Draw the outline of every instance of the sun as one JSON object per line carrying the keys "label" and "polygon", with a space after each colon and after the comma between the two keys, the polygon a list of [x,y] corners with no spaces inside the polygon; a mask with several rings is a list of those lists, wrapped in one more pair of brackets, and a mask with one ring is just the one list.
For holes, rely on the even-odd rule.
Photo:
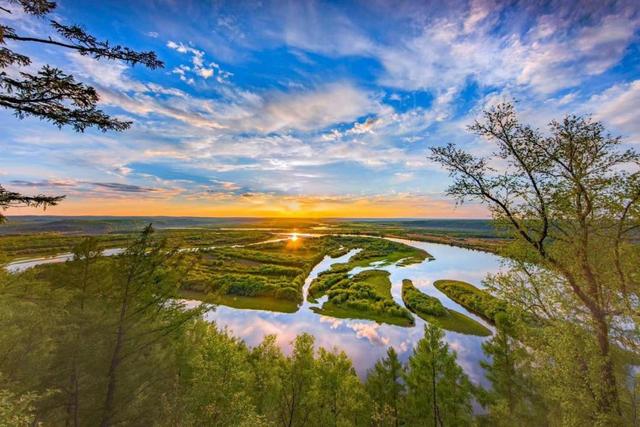
{"label": "sun", "polygon": [[298,236],[297,233],[292,233],[290,237],[290,240],[295,242],[296,241],[298,240]]}

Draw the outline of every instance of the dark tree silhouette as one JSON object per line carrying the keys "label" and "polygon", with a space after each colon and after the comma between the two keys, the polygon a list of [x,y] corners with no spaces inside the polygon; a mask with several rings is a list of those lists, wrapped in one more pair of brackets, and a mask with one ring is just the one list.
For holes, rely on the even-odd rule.
{"label": "dark tree silhouette", "polygon": [[[6,191],[0,184],[0,209],[3,211],[11,207],[23,206],[42,207],[44,208],[55,205],[66,196],[47,196],[43,195],[29,196],[25,196],[16,192]],[[5,217],[0,212],[0,223],[5,222]]]}
{"label": "dark tree silhouette", "polygon": [[[36,43],[74,50],[82,55],[98,59],[119,60],[131,65],[141,64],[152,69],[163,67],[163,63],[159,60],[154,52],[138,52],[126,47],[98,40],[78,25],[65,25],[53,20],[49,20],[52,33],[38,37],[20,35],[16,30],[6,25],[0,24],[0,106],[13,111],[16,117],[21,119],[31,116],[53,123],[56,127],[70,126],[76,131],[81,132],[90,127],[95,127],[104,132],[109,130],[122,131],[130,128],[131,122],[112,118],[96,107],[100,97],[95,89],[75,80],[74,76],[66,73],[58,68],[46,65],[35,73],[25,72],[6,72],[10,66],[14,69],[31,65],[31,58],[14,50],[19,43]],[[55,205],[63,197],[50,197],[41,195],[30,197],[7,191],[0,187],[0,208],[3,210],[13,206],[44,206]],[[11,4],[21,7],[23,11],[37,19],[43,19],[56,8],[56,3],[48,0],[8,0]],[[0,13],[11,13],[11,9],[0,7]],[[6,43],[11,42],[11,49]]]}

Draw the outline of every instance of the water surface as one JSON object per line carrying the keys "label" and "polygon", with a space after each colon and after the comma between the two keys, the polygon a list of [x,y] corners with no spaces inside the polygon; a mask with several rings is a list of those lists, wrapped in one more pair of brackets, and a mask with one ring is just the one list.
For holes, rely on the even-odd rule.
{"label": "water surface", "polygon": [[[385,354],[388,347],[393,346],[403,361],[407,359],[416,343],[423,335],[424,321],[416,316],[416,326],[404,327],[377,323],[373,321],[358,319],[339,319],[314,313],[310,307],[321,305],[326,296],[313,305],[306,301],[309,286],[319,273],[328,269],[335,263],[345,262],[359,250],[355,249],[340,257],[334,258],[327,256],[313,268],[305,282],[303,289],[305,301],[296,313],[281,313],[257,310],[238,309],[219,305],[205,317],[252,346],[259,344],[268,334],[276,335],[278,345],[288,354],[291,350],[291,344],[297,335],[305,332],[313,335],[316,340],[316,345],[345,351],[351,358],[358,373],[362,376]],[[452,279],[465,281],[480,287],[487,274],[498,272],[502,263],[500,257],[489,253],[440,244],[398,239],[389,239],[425,250],[434,257],[409,266],[375,264],[371,266],[354,268],[349,274],[356,274],[361,271],[374,268],[389,271],[392,285],[391,292],[395,301],[402,306],[401,289],[403,279],[410,279],[418,289],[427,294],[437,297],[446,307],[463,313],[491,329],[484,320],[470,313],[447,297],[433,286],[433,282],[440,279]],[[485,385],[483,370],[478,363],[485,358],[480,345],[489,337],[480,337],[445,331],[445,337],[451,348],[457,352],[459,363],[474,382]],[[73,258],[71,252],[59,255],[12,262],[5,267],[12,272],[19,272],[40,264],[63,262]],[[104,255],[115,255],[121,253],[123,248],[105,249]],[[298,233],[300,237],[313,238],[321,235]],[[266,242],[282,241],[287,238],[276,238]],[[233,245],[238,247],[247,245]]]}
{"label": "water surface", "polygon": [[[358,319],[339,319],[314,313],[310,308],[315,304],[305,302],[296,313],[279,313],[256,310],[246,310],[220,306],[206,315],[207,319],[216,323],[219,327],[228,329],[233,335],[240,337],[250,346],[258,345],[266,335],[276,335],[278,345],[288,354],[291,350],[291,343],[297,335],[306,332],[315,336],[317,346],[344,350],[351,358],[358,373],[362,376],[385,354],[389,346],[393,346],[402,360],[406,360],[417,342],[423,335],[424,321],[416,316],[416,325],[412,327],[402,327]],[[401,284],[403,279],[411,279],[416,287],[427,294],[438,297],[446,307],[463,313],[486,326],[486,322],[452,301],[434,287],[433,282],[440,279],[454,279],[466,281],[480,287],[487,274],[499,271],[501,263],[500,257],[488,253],[439,244],[392,239],[428,251],[435,259],[408,266],[391,265],[359,268],[352,270],[353,274],[366,269],[376,268],[389,271],[394,299],[401,305]],[[484,384],[484,375],[478,361],[485,359],[480,345],[488,338],[445,331],[445,337],[451,348],[458,352],[458,362],[474,382]],[[345,261],[356,252],[352,251],[347,255],[333,259],[327,256],[313,270],[305,283],[304,294],[312,280],[321,272],[329,268],[331,264]]]}

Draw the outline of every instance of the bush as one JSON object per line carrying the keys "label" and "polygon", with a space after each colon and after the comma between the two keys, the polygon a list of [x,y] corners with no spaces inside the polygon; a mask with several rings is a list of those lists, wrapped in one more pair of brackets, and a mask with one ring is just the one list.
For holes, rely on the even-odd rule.
{"label": "bush", "polygon": [[299,291],[297,289],[290,287],[286,287],[276,290],[275,295],[276,298],[281,299],[293,301],[298,301],[301,299],[301,295]]}
{"label": "bush", "polygon": [[449,315],[447,310],[437,298],[426,295],[415,288],[411,281],[407,279],[404,279],[402,287],[402,298],[408,308],[417,313],[438,317],[444,317]]}
{"label": "bush", "polygon": [[487,292],[479,289],[469,283],[451,280],[439,280],[434,282],[434,286],[445,294],[454,301],[475,314],[494,324],[498,315],[506,311],[507,307],[505,302],[496,298]]}

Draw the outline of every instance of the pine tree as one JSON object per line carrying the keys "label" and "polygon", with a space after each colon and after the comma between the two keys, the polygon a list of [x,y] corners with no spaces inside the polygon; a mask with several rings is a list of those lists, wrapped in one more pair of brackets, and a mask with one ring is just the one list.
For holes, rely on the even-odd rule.
{"label": "pine tree", "polygon": [[447,344],[443,339],[444,335],[441,329],[434,325],[426,324],[424,337],[418,342],[413,354],[409,359],[408,366],[405,376],[408,392],[407,405],[408,425],[437,427],[453,425],[467,425],[471,423],[472,415],[471,401],[472,397],[472,388],[468,379],[456,361],[456,354],[450,350]]}
{"label": "pine tree", "polygon": [[482,344],[483,351],[490,361],[481,361],[480,365],[484,368],[486,377],[491,383],[490,389],[482,391],[480,400],[487,409],[488,413],[486,417],[489,425],[504,426],[520,425],[525,426],[538,426],[547,424],[545,415],[547,411],[531,377],[532,369],[527,350],[522,343],[513,338],[514,329],[503,313],[496,318],[496,333],[492,338]]}
{"label": "pine tree", "polygon": [[[17,76],[6,71],[10,67],[16,69],[29,66],[32,62],[28,56],[15,50],[14,46],[26,43],[66,49],[97,59],[117,60],[132,65],[141,64],[152,69],[163,67],[163,63],[159,60],[154,52],[138,52],[126,47],[98,40],[78,25],[65,25],[51,18],[50,23],[52,34],[44,34],[40,36],[27,36],[19,34],[15,29],[7,25],[0,24],[0,107],[13,111],[16,117],[20,119],[31,116],[53,123],[56,127],[70,126],[76,131],[81,132],[90,127],[95,127],[104,132],[109,130],[122,131],[131,127],[131,122],[113,118],[97,108],[99,96],[94,88],[77,81],[74,76],[49,65],[43,65],[37,73],[19,72]],[[15,206],[30,206],[41,207],[54,206],[62,200],[65,196],[48,196],[42,195],[28,196],[6,190],[0,185],[0,211]],[[56,8],[56,3],[48,0],[10,0],[9,3],[21,9],[27,15],[38,19],[51,15]],[[0,7],[0,14],[12,14],[11,8]],[[0,213],[0,223],[5,219]],[[10,48],[7,44],[8,40],[12,43]]]}
{"label": "pine tree", "polygon": [[372,402],[374,414],[373,415],[375,424],[381,426],[391,426],[396,427],[402,424],[402,414],[406,392],[405,385],[403,381],[404,370],[402,365],[394,348],[389,346],[386,357],[378,361],[369,372],[366,381],[366,389]]}

